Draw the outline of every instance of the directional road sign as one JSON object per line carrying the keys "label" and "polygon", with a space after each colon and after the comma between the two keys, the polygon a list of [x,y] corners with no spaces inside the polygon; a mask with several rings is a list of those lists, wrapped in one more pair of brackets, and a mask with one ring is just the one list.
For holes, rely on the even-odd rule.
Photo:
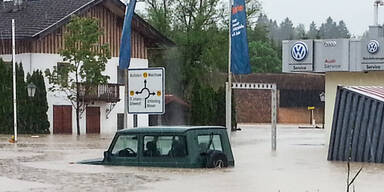
{"label": "directional road sign", "polygon": [[143,69],[128,69],[128,87],[129,91],[128,104],[128,113],[133,114],[163,114],[165,111],[165,75],[164,68],[147,68]]}

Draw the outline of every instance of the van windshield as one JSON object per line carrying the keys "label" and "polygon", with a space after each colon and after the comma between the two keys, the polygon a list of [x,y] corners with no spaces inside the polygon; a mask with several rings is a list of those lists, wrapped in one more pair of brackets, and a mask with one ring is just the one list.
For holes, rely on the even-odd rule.
{"label": "van windshield", "polygon": [[126,157],[136,157],[137,155],[138,144],[138,140],[136,135],[120,135],[117,139],[114,146],[113,145],[112,154],[113,156]]}

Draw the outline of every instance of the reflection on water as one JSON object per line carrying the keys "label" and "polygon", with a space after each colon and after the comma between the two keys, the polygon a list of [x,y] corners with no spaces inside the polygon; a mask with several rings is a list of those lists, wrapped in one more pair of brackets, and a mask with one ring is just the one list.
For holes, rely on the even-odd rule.
{"label": "reflection on water", "polygon": [[[272,153],[270,143],[270,130],[268,126],[242,126],[242,131],[231,134],[232,146],[235,157],[235,167],[221,170],[153,168],[86,165],[72,163],[82,160],[101,157],[111,142],[113,135],[90,135],[86,136],[58,135],[41,136],[35,139],[29,136],[20,136],[18,145],[8,143],[9,136],[0,135],[0,191],[128,191],[237,191],[290,192],[345,191],[346,173],[346,164],[342,162],[330,162],[326,160],[327,149],[324,130],[298,129],[294,127],[279,127],[278,134],[277,151]],[[382,180],[384,165],[380,164],[370,164],[352,163],[353,173],[363,166],[363,171],[356,181],[356,191],[383,191],[384,187]]]}

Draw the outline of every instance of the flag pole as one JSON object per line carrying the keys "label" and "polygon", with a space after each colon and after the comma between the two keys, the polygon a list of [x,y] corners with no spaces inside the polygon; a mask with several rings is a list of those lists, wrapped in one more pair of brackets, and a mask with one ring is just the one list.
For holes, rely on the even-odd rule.
{"label": "flag pole", "polygon": [[14,142],[17,142],[17,112],[16,95],[16,71],[15,54],[15,21],[16,20],[12,19],[12,55],[13,73],[13,99],[14,123]]}
{"label": "flag pole", "polygon": [[231,71],[231,28],[232,20],[231,22],[232,8],[232,0],[229,0],[228,2],[228,6],[229,18],[228,16],[229,23],[229,27],[228,38],[229,36],[228,43],[228,82],[226,85],[226,127],[229,134],[231,130],[231,110],[232,112],[231,105],[232,88]]}
{"label": "flag pole", "polygon": [[129,83],[128,70],[130,65],[131,57],[131,41],[132,21],[134,13],[135,6],[136,4],[136,0],[129,0],[129,4],[127,0],[126,7],[126,8],[123,25],[120,48],[119,61],[119,68],[124,71],[124,82],[125,86],[124,97],[124,128],[128,128],[129,126],[128,120],[129,102],[128,98],[129,90]]}

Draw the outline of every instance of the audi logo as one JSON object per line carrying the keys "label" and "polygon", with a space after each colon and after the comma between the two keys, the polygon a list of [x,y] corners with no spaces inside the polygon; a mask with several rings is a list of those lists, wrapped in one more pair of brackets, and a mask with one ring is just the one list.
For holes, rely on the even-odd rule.
{"label": "audi logo", "polygon": [[336,47],[337,44],[336,41],[324,41],[323,43],[324,47]]}

